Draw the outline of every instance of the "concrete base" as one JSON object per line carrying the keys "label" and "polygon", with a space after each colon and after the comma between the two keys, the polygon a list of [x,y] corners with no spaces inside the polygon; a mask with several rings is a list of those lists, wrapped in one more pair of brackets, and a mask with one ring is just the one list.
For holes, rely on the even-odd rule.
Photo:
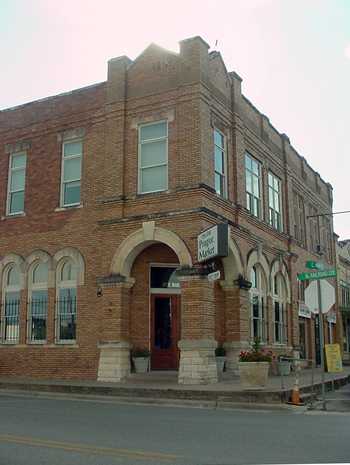
{"label": "concrete base", "polygon": [[215,353],[215,349],[218,343],[214,340],[204,340],[183,340],[179,341],[178,346],[180,350],[180,362],[178,379],[178,383],[181,384],[193,385],[218,383],[217,367]]}
{"label": "concrete base", "polygon": [[239,360],[239,355],[241,351],[249,350],[250,346],[248,341],[236,341],[234,342],[225,342],[223,345],[226,351],[226,372],[235,375],[239,375],[239,370],[238,366]]}
{"label": "concrete base", "polygon": [[116,342],[102,343],[99,345],[100,351],[100,356],[98,370],[98,381],[107,382],[120,382],[130,375],[131,368],[130,365],[130,350],[131,346],[128,342],[120,341],[121,342],[115,341]]}

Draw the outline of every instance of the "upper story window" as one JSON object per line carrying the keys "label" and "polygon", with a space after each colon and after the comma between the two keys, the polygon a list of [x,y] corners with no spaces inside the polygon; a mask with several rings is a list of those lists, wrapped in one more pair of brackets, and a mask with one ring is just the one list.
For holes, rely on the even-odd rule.
{"label": "upper story window", "polygon": [[10,215],[19,214],[24,212],[24,202],[25,184],[26,162],[26,155],[25,151],[20,153],[15,153],[10,156],[10,160],[8,182],[7,214]]}
{"label": "upper story window", "polygon": [[79,205],[81,201],[81,177],[82,151],[83,145],[81,140],[73,140],[75,141],[64,142],[62,149],[62,168],[61,191],[61,206],[66,207]]}
{"label": "upper story window", "polygon": [[214,131],[214,159],[215,181],[215,190],[217,194],[223,197],[227,197],[227,191],[226,162],[226,139],[224,135],[216,129]]}
{"label": "upper story window", "polygon": [[304,201],[302,196],[295,192],[294,193],[293,199],[294,205],[294,234],[295,238],[299,241],[305,246],[305,216]]}
{"label": "upper story window", "polygon": [[319,234],[318,221],[316,216],[317,212],[316,208],[311,205],[309,207],[309,216],[311,216],[309,219],[310,242],[310,247],[312,252],[317,252],[319,248],[320,241]]}
{"label": "upper story window", "polygon": [[269,223],[271,226],[279,231],[282,231],[282,203],[281,180],[270,172],[268,175],[268,181],[269,203]]}
{"label": "upper story window", "polygon": [[157,192],[167,190],[168,186],[168,124],[166,120],[159,122],[147,124],[139,126],[139,163],[138,186],[139,193],[144,193]]}
{"label": "upper story window", "polygon": [[246,152],[245,159],[246,190],[247,208],[254,216],[260,218],[262,217],[261,197],[261,164],[247,153]]}

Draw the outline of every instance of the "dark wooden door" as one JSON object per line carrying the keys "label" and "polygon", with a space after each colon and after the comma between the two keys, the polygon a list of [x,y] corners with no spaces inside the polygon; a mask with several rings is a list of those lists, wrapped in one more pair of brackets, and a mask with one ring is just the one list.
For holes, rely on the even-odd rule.
{"label": "dark wooden door", "polygon": [[152,340],[151,349],[151,369],[156,370],[177,370],[179,363],[179,351],[177,346],[180,335],[180,323],[179,306],[180,296],[176,295],[164,295],[152,295],[151,306],[151,336]]}

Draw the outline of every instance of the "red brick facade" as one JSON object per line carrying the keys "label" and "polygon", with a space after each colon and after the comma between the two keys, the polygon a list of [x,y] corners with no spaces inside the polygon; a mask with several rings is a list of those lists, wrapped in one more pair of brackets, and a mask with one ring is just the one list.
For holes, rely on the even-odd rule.
{"label": "red brick facade", "polygon": [[[228,73],[219,53],[208,53],[208,46],[200,37],[181,41],[180,54],[170,53],[151,44],[133,63],[126,57],[109,60],[107,81],[102,83],[0,112],[0,286],[3,327],[5,314],[5,279],[8,267],[16,263],[21,275],[21,293],[19,339],[16,344],[5,343],[3,329],[0,347],[0,375],[94,379],[107,379],[102,373],[113,363],[124,365],[123,374],[111,378],[120,379],[128,373],[128,352],[131,347],[150,347],[150,303],[149,264],[173,264],[186,271],[180,278],[181,291],[180,382],[214,382],[215,376],[212,365],[216,343],[223,344],[228,352],[228,367],[235,368],[238,350],[248,345],[251,325],[250,297],[248,291],[239,288],[236,282],[240,274],[249,281],[252,267],[258,263],[265,281],[266,344],[276,353],[299,351],[298,285],[296,275],[304,269],[306,260],[326,260],[327,267],[335,264],[334,245],[322,243],[333,236],[332,223],[321,225],[321,246],[331,248],[322,258],[312,250],[309,214],[312,208],[324,212],[332,209],[332,190],[292,147],[287,136],[279,133],[269,122],[241,93],[241,80],[236,73]],[[168,188],[163,192],[139,194],[138,183],[139,124],[161,121],[168,123]],[[76,340],[69,345],[57,342],[57,267],[69,256],[78,272]],[[28,339],[28,282],[31,264],[42,259],[48,263],[50,280],[48,296],[47,338],[42,344],[29,344]],[[221,281],[209,282],[197,260],[197,235],[216,223],[228,223],[230,232],[229,255],[216,263],[221,272]],[[62,154],[62,142],[76,138],[83,139],[81,187],[81,206],[63,209],[60,202]],[[9,216],[6,208],[10,154],[26,152],[24,214]],[[246,209],[245,156],[247,152],[261,163],[261,192],[262,218],[256,218]],[[284,344],[274,344],[273,275],[281,272],[285,281],[286,339]],[[219,129],[226,139],[227,199],[216,194],[214,180],[214,128]],[[269,226],[269,171],[280,179],[281,187],[283,233]],[[307,320],[307,357],[314,357],[313,323]],[[296,192],[300,195],[304,203],[303,226],[296,226]],[[110,354],[118,352],[118,344],[122,344],[123,362]],[[197,367],[202,363],[207,373],[198,377]],[[103,361],[104,350],[113,358]],[[305,232],[299,238],[299,229]]]}

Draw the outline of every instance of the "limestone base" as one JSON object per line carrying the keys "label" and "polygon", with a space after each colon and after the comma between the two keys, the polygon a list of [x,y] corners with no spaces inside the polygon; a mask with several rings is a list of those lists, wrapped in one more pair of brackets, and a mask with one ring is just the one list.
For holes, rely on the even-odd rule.
{"label": "limestone base", "polygon": [[100,355],[97,380],[105,382],[120,382],[130,375],[130,344],[123,341],[119,342],[102,343],[99,345],[100,351]]}
{"label": "limestone base", "polygon": [[194,385],[218,383],[218,378],[217,367],[215,353],[215,349],[218,343],[214,340],[181,340],[178,344],[180,351],[180,361],[178,379],[178,384],[189,384]]}
{"label": "limestone base", "polygon": [[249,349],[249,341],[238,341],[236,342],[227,342],[223,344],[226,351],[226,372],[235,375],[239,375],[239,355],[242,350],[245,351]]}

